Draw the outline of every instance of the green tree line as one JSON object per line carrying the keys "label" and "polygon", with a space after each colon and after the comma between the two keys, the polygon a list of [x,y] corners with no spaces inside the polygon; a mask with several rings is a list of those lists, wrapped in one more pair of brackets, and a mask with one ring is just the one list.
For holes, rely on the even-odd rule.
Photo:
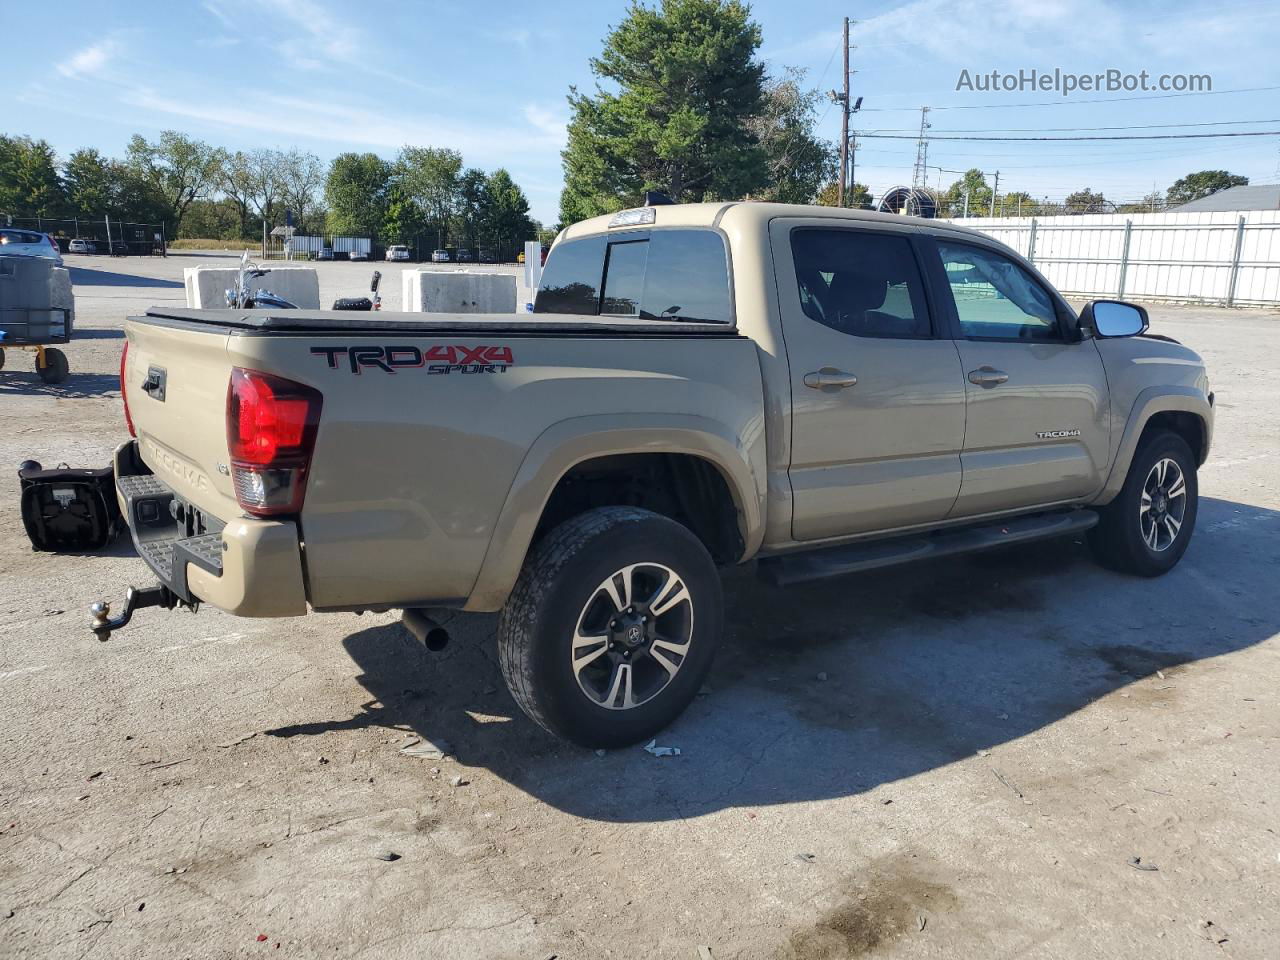
{"label": "green tree line", "polygon": [[938,204],[938,215],[948,217],[988,217],[994,209],[995,216],[1045,216],[1086,214],[1159,212],[1234,186],[1248,185],[1248,178],[1221,170],[1195,172],[1178,179],[1165,191],[1154,190],[1136,201],[1115,201],[1088,187],[1073,191],[1060,200],[1036,199],[1024,190],[993,194],[993,185],[982,170],[974,168],[967,171],[943,191],[932,191]]}
{"label": "green tree line", "polygon": [[177,131],[164,131],[154,143],[135,134],[121,159],[108,158],[92,147],[74,151],[63,163],[46,140],[0,134],[0,214],[20,218],[71,218],[164,224],[170,237],[197,237],[249,242],[261,238],[263,227],[283,226],[289,210],[297,232],[375,237],[388,243],[421,241],[436,244],[516,243],[536,237],[538,226],[530,217],[528,199],[506,170],[464,169],[461,154],[449,149],[406,146],[392,162],[373,154],[342,153],[326,166],[316,155],[294,148],[229,152]]}
{"label": "green tree line", "polygon": [[540,227],[530,216],[527,197],[503,167],[490,172],[464,166],[461,154],[452,149],[406,146],[392,162],[371,153],[344,153],[336,157],[331,165],[324,192],[328,213],[328,230],[335,234],[379,237],[387,243],[420,241],[438,247],[451,243],[469,247],[494,245],[507,247],[527,239],[534,239]]}

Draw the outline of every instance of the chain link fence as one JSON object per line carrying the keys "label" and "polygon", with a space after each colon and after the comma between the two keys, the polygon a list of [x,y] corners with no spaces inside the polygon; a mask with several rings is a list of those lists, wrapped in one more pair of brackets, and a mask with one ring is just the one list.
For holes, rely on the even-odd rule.
{"label": "chain link fence", "polygon": [[106,254],[121,256],[164,256],[167,252],[167,239],[164,225],[160,223],[138,223],[115,220],[105,216],[100,219],[21,217],[0,213],[0,225],[31,230],[51,236],[64,254],[71,251],[71,240],[81,240],[88,246],[75,252]]}

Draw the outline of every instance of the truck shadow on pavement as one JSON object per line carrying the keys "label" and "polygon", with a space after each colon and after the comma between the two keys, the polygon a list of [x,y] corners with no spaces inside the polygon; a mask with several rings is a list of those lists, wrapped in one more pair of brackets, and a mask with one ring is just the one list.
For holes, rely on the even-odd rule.
{"label": "truck shadow on pavement", "polygon": [[46,384],[34,371],[0,370],[0,397],[9,395],[50,396],[65,399],[84,399],[120,395],[120,380],[118,375],[77,373],[73,370],[65,381],[59,384]]}
{"label": "truck shadow on pavement", "polygon": [[110,271],[94,268],[69,266],[70,276],[73,287],[82,286],[110,286],[182,289],[184,285],[181,281]]}
{"label": "truck shadow on pavement", "polygon": [[441,655],[423,653],[397,623],[354,633],[344,641],[373,700],[355,717],[266,731],[280,737],[371,725],[396,726],[451,745],[463,767],[484,768],[564,812],[604,821],[652,821],[694,816],[726,808],[808,801],[857,794],[950,763],[1031,733],[1127,687],[1129,709],[1172,705],[1197,675],[1196,664],[1259,643],[1280,631],[1280,594],[1273,588],[1280,563],[1280,513],[1222,500],[1202,499],[1196,536],[1181,565],[1164,578],[1145,580],[1110,573],[1094,565],[1083,541],[1067,539],[889,570],[781,592],[761,585],[746,568],[725,576],[726,635],[705,692],[657,741],[682,748],[680,757],[657,758],[635,747],[599,755],[557,742],[525,718],[507,694],[493,657],[494,617],[460,616],[449,624],[455,639]]}

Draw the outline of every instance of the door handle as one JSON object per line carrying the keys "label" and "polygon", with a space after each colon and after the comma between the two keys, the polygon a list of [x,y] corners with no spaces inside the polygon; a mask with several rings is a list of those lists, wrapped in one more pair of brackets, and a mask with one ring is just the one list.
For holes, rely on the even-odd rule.
{"label": "door handle", "polygon": [[856,385],[857,379],[855,375],[830,367],[823,367],[818,371],[806,373],[803,378],[804,385],[814,389],[841,389]]}
{"label": "door handle", "polygon": [[985,365],[968,373],[969,382],[987,388],[1002,384],[1009,380],[1009,374]]}

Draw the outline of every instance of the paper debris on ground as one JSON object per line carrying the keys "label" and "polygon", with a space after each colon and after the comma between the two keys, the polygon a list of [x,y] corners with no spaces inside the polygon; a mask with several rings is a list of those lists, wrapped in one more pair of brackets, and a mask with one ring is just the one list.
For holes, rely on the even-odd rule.
{"label": "paper debris on ground", "polygon": [[401,748],[401,755],[422,759],[440,760],[449,759],[455,759],[453,754],[451,745],[442,740],[434,742],[424,738],[416,738]]}
{"label": "paper debris on ground", "polygon": [[681,751],[679,747],[671,746],[658,746],[655,739],[650,741],[643,749],[647,752],[656,757],[681,756]]}

